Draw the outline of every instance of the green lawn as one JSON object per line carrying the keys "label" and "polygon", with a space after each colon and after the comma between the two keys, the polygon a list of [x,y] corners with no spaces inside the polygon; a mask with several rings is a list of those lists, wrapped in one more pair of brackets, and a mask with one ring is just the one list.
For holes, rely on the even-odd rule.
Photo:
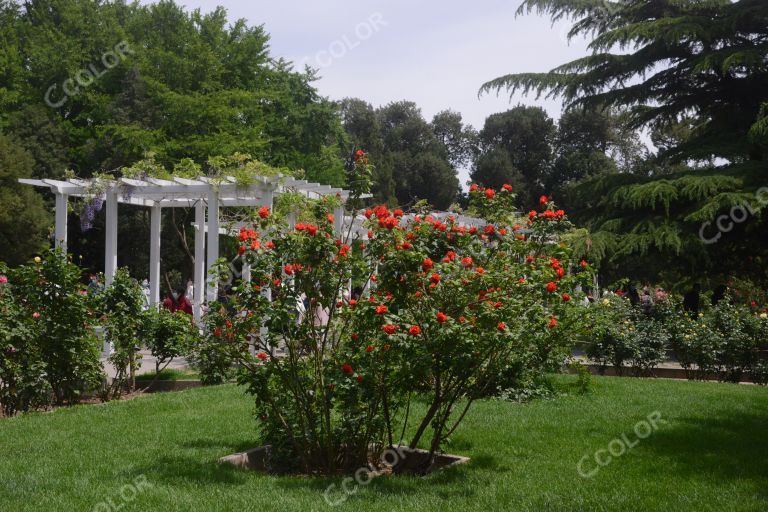
{"label": "green lawn", "polygon": [[[141,397],[130,401],[73,408],[0,420],[0,511],[109,511],[205,511],[320,510],[359,511],[538,511],[557,510],[666,511],[768,511],[768,389],[752,386],[596,377],[593,390],[587,396],[571,395],[524,405],[493,401],[478,403],[454,439],[449,451],[472,457],[471,463],[422,479],[414,477],[379,478],[334,508],[327,504],[323,494],[330,483],[340,484],[340,479],[265,476],[215,464],[218,457],[254,446],[250,398],[234,385]],[[668,423],[589,479],[580,477],[575,466],[584,455],[591,456],[625,433],[632,442],[634,425],[657,410]],[[148,482],[136,496],[126,485],[135,482]],[[335,500],[342,495],[333,491],[327,495]]]}

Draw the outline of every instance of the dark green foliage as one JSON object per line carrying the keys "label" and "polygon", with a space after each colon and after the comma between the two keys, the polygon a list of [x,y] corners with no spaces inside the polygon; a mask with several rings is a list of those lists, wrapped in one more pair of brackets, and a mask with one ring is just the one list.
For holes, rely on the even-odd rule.
{"label": "dark green foliage", "polygon": [[139,339],[151,352],[156,359],[155,374],[160,374],[175,358],[188,355],[198,343],[199,334],[197,326],[193,322],[191,316],[183,312],[172,313],[165,309],[156,310],[152,308],[142,313],[142,320],[139,332]]}
{"label": "dark green foliage", "polygon": [[0,134],[0,260],[16,266],[47,246],[48,228],[51,216],[46,212],[41,197],[28,186],[19,184],[17,179],[31,177],[33,173],[34,161],[29,153],[9,137]]}
{"label": "dark green foliage", "polygon": [[[245,153],[270,164],[295,170],[305,169],[307,178],[335,185],[344,185],[343,161],[348,150],[335,105],[317,94],[312,73],[293,71],[290,65],[269,55],[268,36],[263,26],[250,26],[243,20],[229,21],[223,7],[203,15],[167,0],[150,4],[80,0],[44,0],[32,2],[0,1],[0,129],[31,155],[8,147],[8,142],[0,139],[0,259],[18,265],[41,247],[49,219],[43,215],[31,189],[13,183],[20,177],[60,178],[68,167],[80,178],[130,165],[152,151],[160,164],[168,167],[185,157],[203,165],[210,156]],[[120,215],[120,264],[129,266],[136,276],[146,273],[146,246],[134,242],[146,240],[148,225],[140,209],[125,208]],[[163,258],[167,266],[191,275],[191,262],[187,256],[189,216],[180,211],[164,225]],[[70,217],[70,248],[95,270],[101,268],[102,219],[98,216],[87,240],[78,240],[77,220]],[[80,70],[92,68],[98,76],[88,86],[67,83],[76,93],[66,96],[64,82],[77,77]],[[124,56],[113,68],[106,68],[102,57],[119,46]]]}
{"label": "dark green foliage", "polygon": [[[768,253],[764,231],[765,221],[756,214],[711,245],[698,239],[702,223],[712,221],[735,206],[750,205],[757,213],[763,205],[755,204],[755,192],[766,183],[766,104],[768,100],[768,4],[762,0],[630,0],[626,1],[578,0],[525,0],[518,13],[534,11],[552,16],[552,20],[571,19],[572,25],[569,36],[590,38],[590,55],[562,65],[548,72],[507,75],[484,84],[482,92],[506,90],[562,98],[567,109],[616,109],[622,112],[627,128],[648,128],[660,153],[635,168],[636,176],[603,176],[580,183],[567,193],[567,206],[576,209],[572,218],[593,230],[585,245],[592,261],[602,261],[603,273],[613,278],[615,269],[639,277],[663,273],[662,280],[672,284],[692,274],[720,279],[729,274],[746,273],[758,281],[766,281],[764,260]],[[588,155],[577,155],[569,167],[580,167],[586,178],[599,163]]]}
{"label": "dark green foliage", "polygon": [[477,134],[471,126],[464,125],[460,114],[450,111],[444,111],[437,114],[431,124],[424,119],[420,109],[412,102],[406,101],[394,102],[376,109],[362,100],[347,97],[340,105],[343,125],[355,147],[361,148],[370,154],[371,161],[375,164],[373,194],[377,201],[390,204],[411,205],[424,199],[437,209],[446,209],[456,200],[459,190],[457,168],[466,164],[474,153]]}
{"label": "dark green foliage", "polygon": [[553,147],[556,131],[554,121],[539,107],[517,106],[509,111],[489,116],[479,134],[480,146],[480,155],[471,174],[472,180],[481,185],[493,188],[500,188],[505,182],[516,186],[520,206],[524,208],[533,207],[537,202],[538,197],[545,192],[544,185],[551,171],[553,159]]}
{"label": "dark green foliage", "polygon": [[106,289],[95,297],[96,307],[101,319],[107,338],[112,344],[114,352],[109,356],[109,361],[115,369],[115,375],[108,388],[104,390],[104,399],[110,399],[119,398],[123,390],[128,387],[132,389],[134,383],[133,378],[139,362],[137,356],[139,348],[139,337],[142,326],[142,315],[143,293],[139,284],[132,278],[126,269],[120,268],[116,273],[112,282]]}

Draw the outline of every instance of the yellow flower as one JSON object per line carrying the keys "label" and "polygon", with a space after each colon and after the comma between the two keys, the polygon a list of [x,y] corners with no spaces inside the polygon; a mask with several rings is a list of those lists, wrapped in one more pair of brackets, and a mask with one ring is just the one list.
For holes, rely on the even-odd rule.
{"label": "yellow flower", "polygon": [[610,303],[609,299],[605,298],[602,300],[602,304],[605,305],[609,305]]}
{"label": "yellow flower", "polygon": [[700,318],[704,317],[704,313],[699,313],[699,315],[698,315]]}
{"label": "yellow flower", "polygon": [[34,258],[34,262],[38,264],[41,263],[42,260],[41,259],[39,256],[37,256]]}

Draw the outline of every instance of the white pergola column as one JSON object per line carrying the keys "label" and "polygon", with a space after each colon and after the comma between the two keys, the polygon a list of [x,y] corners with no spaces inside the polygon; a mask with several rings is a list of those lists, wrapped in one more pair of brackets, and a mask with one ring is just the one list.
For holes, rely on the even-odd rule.
{"label": "white pergola column", "polygon": [[149,269],[150,295],[149,299],[151,305],[156,307],[160,300],[160,260],[161,238],[161,229],[162,209],[159,205],[151,206],[150,229],[150,256]]}
{"label": "white pergola column", "polygon": [[345,210],[343,206],[334,207],[334,227],[335,233],[337,237],[342,238],[344,234],[343,232],[344,228],[344,216]]}
{"label": "white pergola column", "polygon": [[116,190],[111,189],[106,192],[105,206],[106,210],[105,258],[105,280],[106,286],[110,286],[114,278],[117,268],[117,232],[118,228],[117,223],[118,203]]}
{"label": "white pergola column", "polygon": [[208,194],[208,221],[207,226],[208,230],[207,251],[207,281],[206,294],[208,303],[216,300],[218,295],[218,278],[214,273],[213,269],[219,257],[219,199],[216,191],[212,189]]}
{"label": "white pergola column", "polygon": [[195,207],[195,221],[196,225],[194,247],[195,254],[194,271],[194,286],[193,309],[193,316],[196,322],[200,321],[202,314],[202,306],[204,295],[205,283],[205,205],[203,201],[199,201]]}
{"label": "white pergola column", "polygon": [[65,194],[60,192],[56,192],[55,197],[55,247],[60,249],[65,256],[67,250],[68,216],[68,196]]}

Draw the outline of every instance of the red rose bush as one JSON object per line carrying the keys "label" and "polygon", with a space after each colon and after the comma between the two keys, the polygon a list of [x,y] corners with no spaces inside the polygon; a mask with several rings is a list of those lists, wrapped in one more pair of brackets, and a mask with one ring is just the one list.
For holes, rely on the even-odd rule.
{"label": "red rose bush", "polygon": [[[241,367],[241,380],[255,397],[262,442],[271,446],[271,465],[275,471],[334,474],[374,464],[386,446],[401,445],[428,448],[431,456],[418,470],[426,471],[474,402],[527,373],[559,368],[569,353],[567,330],[579,307],[577,284],[591,280],[588,269],[570,266],[570,252],[558,236],[571,225],[549,200],[527,220],[514,216],[514,193],[508,185],[497,191],[472,186],[470,213],[487,220],[464,223],[454,214],[414,215],[380,206],[362,210],[364,240],[351,235],[361,230],[335,231],[333,213],[338,204],[331,200],[317,201],[291,229],[272,216],[261,214],[257,225],[241,241],[241,253],[250,266],[251,280],[239,285],[228,308],[215,309],[208,316],[208,339]],[[364,155],[355,155],[354,173],[369,174],[371,169]],[[417,394],[427,399],[425,408],[414,404]],[[347,203],[356,208],[356,196]]]}

